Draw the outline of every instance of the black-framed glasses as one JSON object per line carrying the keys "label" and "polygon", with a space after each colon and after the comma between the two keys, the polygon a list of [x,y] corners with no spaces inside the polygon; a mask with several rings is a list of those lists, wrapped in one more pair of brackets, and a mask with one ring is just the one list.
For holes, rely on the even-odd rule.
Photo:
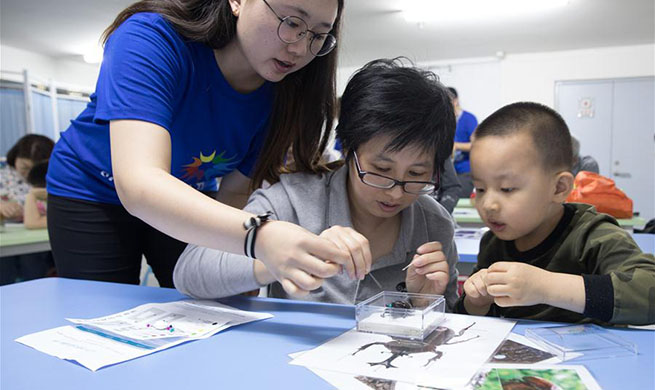
{"label": "black-framed glasses", "polygon": [[365,171],[361,169],[356,152],[353,151],[354,160],[358,171],[358,176],[363,183],[375,188],[384,189],[390,189],[398,185],[402,187],[403,191],[407,193],[419,195],[431,193],[436,190],[439,180],[439,173],[437,169],[436,182],[426,181],[401,181],[385,176]]}
{"label": "black-framed glasses", "polygon": [[278,19],[280,23],[277,30],[278,36],[281,41],[287,44],[295,43],[303,39],[309,33],[311,33],[309,48],[311,53],[316,56],[322,56],[326,55],[332,51],[336,45],[337,41],[333,35],[328,33],[319,33],[309,30],[307,23],[301,17],[291,16],[281,17],[271,6],[266,0],[262,0]]}

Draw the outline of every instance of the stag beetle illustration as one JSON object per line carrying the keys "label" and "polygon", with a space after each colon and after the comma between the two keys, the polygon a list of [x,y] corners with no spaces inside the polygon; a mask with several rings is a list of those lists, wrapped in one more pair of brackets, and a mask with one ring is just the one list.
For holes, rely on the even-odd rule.
{"label": "stag beetle illustration", "polygon": [[518,343],[512,340],[506,340],[493,355],[491,362],[494,363],[503,363],[507,362],[533,364],[553,357],[556,355],[522,344]]}
{"label": "stag beetle illustration", "polygon": [[502,383],[502,389],[505,390],[561,390],[561,387],[543,378],[534,376],[527,376],[520,379],[511,380],[511,381]]}
{"label": "stag beetle illustration", "polygon": [[393,337],[391,341],[385,342],[375,342],[363,345],[351,355],[354,355],[374,345],[383,345],[392,355],[386,360],[379,362],[367,362],[371,366],[382,365],[388,368],[398,368],[390,363],[400,356],[405,356],[418,353],[431,352],[436,355],[428,360],[424,366],[428,366],[431,362],[441,358],[444,353],[436,349],[442,345],[451,345],[466,342],[481,337],[478,335],[465,340],[450,342],[453,338],[461,337],[468,329],[475,325],[475,321],[472,324],[462,329],[457,333],[451,329],[444,326],[438,326],[424,341],[414,340],[409,340]]}
{"label": "stag beetle illustration", "polygon": [[395,390],[396,386],[396,380],[390,380],[365,376],[356,376],[355,378],[367,386],[372,389],[379,390]]}

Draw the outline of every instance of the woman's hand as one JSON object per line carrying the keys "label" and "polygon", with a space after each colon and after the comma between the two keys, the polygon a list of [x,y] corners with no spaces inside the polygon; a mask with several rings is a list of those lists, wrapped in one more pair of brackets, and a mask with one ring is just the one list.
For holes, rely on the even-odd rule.
{"label": "woman's hand", "polygon": [[35,198],[35,199],[45,201],[47,200],[47,192],[46,188],[31,187],[28,193],[32,194]]}
{"label": "woman's hand", "polygon": [[0,212],[5,220],[6,219],[17,220],[21,220],[23,215],[23,207],[19,203],[12,201],[0,201]]}
{"label": "woman's hand", "polygon": [[366,274],[370,272],[372,261],[372,257],[368,239],[358,232],[351,228],[339,226],[332,226],[321,233],[319,237],[327,239],[340,249],[349,253],[351,261],[343,265],[348,274],[351,279],[356,279],[363,280]]}
{"label": "woman's hand", "polygon": [[301,297],[318,288],[322,285],[323,279],[331,277],[340,272],[342,266],[347,267],[352,265],[352,260],[348,251],[341,249],[328,239],[319,237],[299,226],[288,222],[280,221],[271,221],[262,225],[257,233],[255,252],[258,259],[264,263],[272,275],[279,281],[286,292],[293,296]]}
{"label": "woman's hand", "polygon": [[417,250],[417,254],[415,254],[410,266],[407,270],[406,281],[407,291],[414,293],[434,294],[443,295],[449,282],[449,266],[440,242],[435,241],[423,244]]}

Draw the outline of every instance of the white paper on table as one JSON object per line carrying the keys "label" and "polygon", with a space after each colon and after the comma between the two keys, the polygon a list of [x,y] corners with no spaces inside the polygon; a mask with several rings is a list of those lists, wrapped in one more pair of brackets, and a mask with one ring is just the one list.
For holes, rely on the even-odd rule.
{"label": "white paper on table", "polygon": [[[338,389],[363,390],[369,390],[372,388],[354,375],[307,367],[314,373]],[[501,363],[497,362],[485,364],[481,371],[488,371],[492,368],[509,368],[519,366],[524,369],[530,367],[537,368],[541,368],[553,365],[562,362],[556,355],[555,357],[531,364],[524,363],[519,365],[512,363]],[[510,333],[506,340],[511,340],[517,343],[523,344],[533,348],[545,351],[544,349],[524,336],[516,333]],[[419,390],[428,388],[405,382],[392,381],[394,390]],[[579,374],[584,381],[591,383],[589,389],[599,387],[589,372],[585,369]],[[300,351],[295,353],[289,354],[290,358],[295,359],[309,351]],[[460,389],[466,390],[470,390],[474,388],[470,384]],[[572,354],[571,359],[583,354]],[[562,367],[571,367],[569,366],[559,366]],[[590,376],[593,379],[589,380]]]}
{"label": "white paper on table", "polygon": [[[587,390],[601,390],[601,388],[588,370],[584,366],[578,365],[504,365],[486,364],[475,376],[476,379],[483,378],[489,374],[493,369],[509,370],[513,369],[524,370],[549,370],[560,371],[569,370],[575,372]],[[348,374],[314,368],[310,368],[311,371],[337,389],[360,390],[370,390],[372,387],[366,384],[355,376]],[[435,388],[419,386],[411,383],[394,381],[387,381],[387,386],[382,388],[392,388],[395,390],[425,390],[429,389],[440,390]],[[470,383],[463,387],[455,388],[448,390],[477,390],[481,388],[481,384],[477,385]],[[498,384],[498,390],[502,389],[502,385]]]}
{"label": "white paper on table", "polygon": [[[273,317],[272,314],[242,311],[213,301],[179,301],[161,304],[146,304],[127,311],[108,316],[87,320],[71,319],[75,326],[64,326],[35,333],[18,338],[15,341],[61,359],[76,361],[81,365],[95,371],[103,367],[122,362],[163,350],[185,342],[209,337],[224,329],[241,324]],[[139,320],[155,313],[157,315],[149,318],[175,318],[179,321],[171,323],[175,326],[180,325],[180,333],[174,337],[148,337],[136,324],[140,324]]]}
{"label": "white paper on table", "polygon": [[[389,363],[394,366],[388,368],[384,365],[371,365],[371,363],[380,363],[394,356],[390,350],[400,340],[384,335],[357,332],[353,329],[297,357],[290,364],[298,365],[354,375],[359,375],[411,383],[438,388],[456,388],[465,386],[507,336],[516,322],[490,317],[476,317],[446,313],[444,322],[440,326],[451,330],[447,343],[441,343],[436,349],[437,353],[442,353],[441,358],[435,359],[436,354],[432,351],[399,355]],[[360,349],[368,344],[372,344],[365,349]],[[457,335],[463,330],[462,336]]]}
{"label": "white paper on table", "polygon": [[[362,390],[369,390],[372,388],[354,375],[314,368],[308,368],[315,374],[333,386],[337,389]],[[556,356],[555,357],[531,364],[524,363],[519,365],[511,363],[488,363],[483,366],[481,372],[488,372],[493,368],[506,368],[519,367],[523,369],[530,368],[553,368],[553,365],[559,363],[560,359]],[[510,333],[506,340],[511,340],[517,343],[523,344],[533,348],[545,351],[545,350],[524,336],[516,333]],[[427,389],[426,387],[418,386],[412,383],[393,381],[389,381],[389,385],[393,384],[393,389],[398,390],[416,390]],[[588,371],[583,367],[578,373],[584,382],[590,384],[587,386],[589,390],[597,388],[598,385]],[[295,353],[289,354],[290,358],[295,359],[309,351],[300,351]],[[474,390],[473,385],[469,384],[461,390]],[[556,367],[571,368],[571,366],[558,366]],[[574,358],[583,354],[575,354]],[[370,380],[374,378],[367,378]]]}
{"label": "white paper on table", "polygon": [[241,311],[213,301],[184,300],[167,303],[146,304],[121,312],[107,316],[90,319],[66,319],[76,324],[91,326],[116,335],[138,340],[147,340],[151,339],[189,337],[197,338],[208,337],[215,334],[216,330],[226,324],[240,321],[245,318]]}

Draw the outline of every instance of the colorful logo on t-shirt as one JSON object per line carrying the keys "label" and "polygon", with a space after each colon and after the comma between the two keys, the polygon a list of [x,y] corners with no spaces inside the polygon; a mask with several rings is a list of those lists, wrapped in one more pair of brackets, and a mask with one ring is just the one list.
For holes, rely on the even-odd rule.
{"label": "colorful logo on t-shirt", "polygon": [[201,151],[199,157],[193,157],[193,162],[183,166],[184,173],[182,179],[194,178],[198,181],[206,181],[225,174],[225,165],[235,158],[224,158],[225,151],[221,152],[218,156],[214,150],[211,155],[207,156],[203,155]]}

